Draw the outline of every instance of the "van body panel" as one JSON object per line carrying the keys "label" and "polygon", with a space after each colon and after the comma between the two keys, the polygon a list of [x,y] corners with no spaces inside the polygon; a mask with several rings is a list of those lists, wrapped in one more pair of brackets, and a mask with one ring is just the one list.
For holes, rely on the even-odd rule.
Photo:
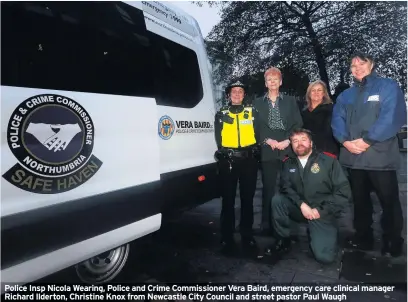
{"label": "van body panel", "polygon": [[[2,135],[2,175],[18,163],[37,176],[26,182],[24,177],[11,177],[11,183],[2,176],[2,197],[1,208],[2,216],[6,216],[20,212],[114,191],[160,180],[160,158],[159,143],[157,139],[157,107],[154,99],[74,92],[12,87],[2,86],[1,121]],[[94,144],[92,152],[101,162],[99,169],[91,174],[87,173],[81,179],[75,171],[79,171],[86,166],[86,162],[64,176],[54,176],[53,173],[42,172],[31,167],[33,161],[42,162],[47,162],[48,155],[56,152],[46,150],[30,156],[33,160],[28,167],[24,163],[25,155],[18,159],[12,152],[6,141],[12,130],[7,133],[9,121],[15,109],[31,103],[43,96],[44,98],[51,95],[60,97],[54,97],[54,102],[40,103],[58,108],[65,98],[72,100],[83,107],[88,113],[92,121],[93,140]],[[45,148],[30,134],[22,137],[30,136],[33,149]],[[21,114],[22,122],[30,123],[32,119]],[[46,116],[42,121],[40,115],[33,124],[40,122],[49,123]],[[38,107],[33,113],[41,114],[42,107]],[[40,179],[47,178],[51,181],[46,184]],[[24,131],[22,123],[18,131]],[[40,193],[33,194],[30,188]],[[69,144],[75,144],[75,137]],[[115,113],[106,118],[109,112]],[[62,191],[70,187],[74,189]],[[55,189],[50,188],[56,183]],[[41,180],[36,183],[37,177]],[[143,114],[137,115],[142,110]]]}
{"label": "van body panel", "polygon": [[106,251],[117,247],[156,231],[160,228],[161,222],[161,213],[156,215],[140,220],[125,226],[89,239],[43,255],[11,267],[2,269],[2,283],[24,284],[46,277],[51,272],[55,272],[76,264],[84,259],[88,259]]}
{"label": "van body panel", "polygon": [[2,278],[7,282],[25,283],[34,281],[160,229],[162,219],[168,214],[185,210],[220,196],[217,166],[213,156],[216,146],[214,135],[215,106],[207,57],[202,36],[195,20],[177,8],[158,2],[2,2],[2,22],[5,29],[2,33],[1,124],[2,181],[1,204]]}

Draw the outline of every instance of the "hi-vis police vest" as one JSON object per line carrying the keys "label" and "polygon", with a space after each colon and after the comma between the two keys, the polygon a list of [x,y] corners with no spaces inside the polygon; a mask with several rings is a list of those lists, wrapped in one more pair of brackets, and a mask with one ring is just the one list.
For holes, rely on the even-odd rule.
{"label": "hi-vis police vest", "polygon": [[253,116],[252,107],[244,107],[243,111],[237,114],[233,114],[228,110],[223,110],[222,112],[233,118],[233,123],[231,124],[224,122],[221,134],[221,143],[223,147],[230,148],[234,148],[245,147],[250,146],[256,143],[254,126],[253,121]]}

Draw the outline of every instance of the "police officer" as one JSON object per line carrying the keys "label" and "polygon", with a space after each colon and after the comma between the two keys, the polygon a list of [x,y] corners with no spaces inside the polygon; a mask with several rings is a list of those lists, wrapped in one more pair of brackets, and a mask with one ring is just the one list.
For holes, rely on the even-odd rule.
{"label": "police officer", "polygon": [[352,192],[348,181],[338,160],[329,153],[321,153],[314,150],[311,132],[305,129],[295,129],[290,136],[292,148],[296,156],[284,159],[279,193],[273,197],[272,204],[273,224],[277,239],[274,245],[266,251],[267,254],[279,256],[290,248],[290,227],[291,219],[300,222],[307,222],[310,239],[310,248],[316,260],[322,263],[330,263],[336,260],[338,249],[336,219],[343,207],[347,205]]}
{"label": "police officer", "polygon": [[219,164],[219,170],[222,181],[222,201],[221,222],[222,246],[225,253],[230,253],[235,251],[235,243],[233,238],[233,234],[235,229],[235,211],[234,206],[238,180],[240,187],[241,208],[240,231],[244,251],[252,252],[257,250],[257,245],[252,233],[253,217],[253,200],[256,188],[258,166],[257,123],[257,115],[255,109],[251,106],[243,104],[245,93],[245,87],[239,80],[229,85],[226,89],[227,96],[230,101],[228,105],[221,108],[215,116],[215,134],[218,149],[215,154]]}

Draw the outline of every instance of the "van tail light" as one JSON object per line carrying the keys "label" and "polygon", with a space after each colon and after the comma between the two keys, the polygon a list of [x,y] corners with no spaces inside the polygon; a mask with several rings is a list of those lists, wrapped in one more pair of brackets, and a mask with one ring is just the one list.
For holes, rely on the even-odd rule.
{"label": "van tail light", "polygon": [[202,182],[206,179],[204,175],[202,175],[198,177],[198,181],[201,182]]}

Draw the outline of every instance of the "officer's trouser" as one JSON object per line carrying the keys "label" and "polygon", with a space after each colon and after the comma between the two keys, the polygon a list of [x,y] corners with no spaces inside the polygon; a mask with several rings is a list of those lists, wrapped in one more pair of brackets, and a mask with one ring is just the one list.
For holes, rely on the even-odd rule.
{"label": "officer's trouser", "polygon": [[262,193],[262,215],[261,228],[264,230],[272,231],[273,227],[272,222],[271,202],[276,190],[277,178],[280,171],[282,165],[282,161],[278,159],[271,160],[262,162],[262,182],[263,186]]}
{"label": "officer's trouser", "polygon": [[242,238],[248,238],[252,236],[252,227],[254,218],[253,207],[253,200],[256,188],[258,165],[257,159],[252,157],[250,158],[240,158],[234,159],[231,165],[232,169],[227,161],[223,160],[219,162],[220,173],[222,181],[222,199],[221,222],[221,232],[224,240],[231,240],[235,229],[235,199],[238,180],[240,189],[241,209],[240,230]]}
{"label": "officer's trouser", "polygon": [[299,222],[307,222],[308,224],[310,235],[310,247],[317,261],[324,263],[330,263],[336,260],[338,249],[338,231],[333,217],[325,216],[323,212],[319,211],[321,218],[314,220],[309,220],[305,219],[299,208],[283,195],[278,194],[273,197],[272,202],[273,225],[277,235],[282,238],[289,238],[291,229],[290,226],[292,220]]}

